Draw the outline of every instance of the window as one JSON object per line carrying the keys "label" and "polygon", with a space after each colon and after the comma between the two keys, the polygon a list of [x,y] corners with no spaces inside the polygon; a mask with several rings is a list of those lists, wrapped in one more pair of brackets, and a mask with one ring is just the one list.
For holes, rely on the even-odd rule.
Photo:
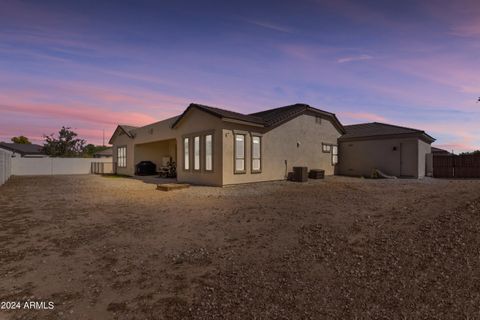
{"label": "window", "polygon": [[197,136],[195,137],[194,138],[194,164],[193,169],[198,171],[199,169],[200,171],[200,138],[201,137]]}
{"label": "window", "polygon": [[127,157],[126,153],[127,147],[125,146],[121,147],[118,147],[117,150],[117,163],[118,167],[125,168],[127,165]]}
{"label": "window", "polygon": [[208,171],[213,171],[213,144],[212,146],[213,136],[210,134],[209,134],[205,136],[205,170]]}
{"label": "window", "polygon": [[322,151],[326,153],[330,153],[331,151],[331,145],[327,144],[322,144]]}
{"label": "window", "polygon": [[322,122],[322,118],[320,116],[316,116],[315,118],[315,122],[318,124],[321,124]]}
{"label": "window", "polygon": [[252,172],[260,172],[261,170],[261,137],[257,136],[252,136]]}
{"label": "window", "polygon": [[190,170],[190,160],[189,143],[189,138],[184,138],[184,170]]}
{"label": "window", "polygon": [[336,165],[338,162],[338,146],[333,145],[332,148],[332,165]]}
{"label": "window", "polygon": [[235,151],[234,149],[235,155],[235,173],[245,173],[245,134],[235,134]]}

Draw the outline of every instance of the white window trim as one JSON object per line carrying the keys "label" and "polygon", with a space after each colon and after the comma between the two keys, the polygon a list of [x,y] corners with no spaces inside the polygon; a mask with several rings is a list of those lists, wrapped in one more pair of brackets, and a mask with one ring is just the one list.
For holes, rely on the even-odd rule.
{"label": "white window trim", "polygon": [[[123,145],[124,146],[118,146],[117,149],[117,167],[122,168],[126,168],[127,166],[127,146]],[[123,156],[120,156],[120,151],[124,149]]]}
{"label": "white window trim", "polygon": [[[246,137],[247,137],[246,133],[234,133],[234,153],[233,157],[234,161],[234,173],[237,174],[245,174],[246,172]],[[237,158],[237,136],[243,136],[243,158]],[[237,160],[243,160],[243,170],[237,170]]]}
{"label": "white window trim", "polygon": [[[191,169],[191,161],[190,142],[190,138],[188,137],[184,137],[183,140],[183,170],[186,171],[190,171]],[[187,150],[187,155],[186,153]]]}
{"label": "white window trim", "polygon": [[[201,140],[200,136],[194,136],[193,139],[193,171],[197,171],[197,172],[201,170]],[[196,152],[198,146],[198,157]],[[197,143],[198,140],[198,145]],[[198,163],[197,162],[198,159]],[[198,164],[198,168],[197,167]]]}
{"label": "white window trim", "polygon": [[[251,139],[251,173],[261,173],[263,168],[263,154],[262,149],[263,141],[262,136],[258,135],[252,134]],[[260,148],[259,152],[259,156],[258,158],[254,158],[254,154],[253,150],[254,144],[254,138],[258,138],[259,140],[259,148]],[[260,162],[260,168],[256,170],[254,168],[253,164],[254,160],[259,160]]]}
{"label": "white window trim", "polygon": [[[209,133],[204,135],[204,168],[205,172],[213,172],[214,170],[214,138],[213,133]],[[211,141],[210,155],[211,167],[210,169],[207,169],[207,163],[208,165],[207,156],[208,156],[207,151],[207,137],[210,137]]]}

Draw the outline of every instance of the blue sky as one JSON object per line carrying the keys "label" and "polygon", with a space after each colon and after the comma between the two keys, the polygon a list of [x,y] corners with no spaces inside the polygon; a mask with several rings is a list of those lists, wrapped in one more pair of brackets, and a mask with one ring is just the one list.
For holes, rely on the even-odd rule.
{"label": "blue sky", "polygon": [[465,151],[480,148],[480,103],[476,103],[480,90],[480,3],[473,1],[350,1],[346,0],[270,1],[22,1],[0,0],[0,140],[8,140],[11,136],[23,134],[35,141],[41,140],[41,135],[55,132],[63,125],[72,127],[90,142],[100,143],[103,129],[109,137],[117,123],[142,125],[178,114],[191,102],[213,105],[245,113],[301,102],[336,113],[344,124],[379,121],[423,129],[438,139],[437,144],[450,150]]}

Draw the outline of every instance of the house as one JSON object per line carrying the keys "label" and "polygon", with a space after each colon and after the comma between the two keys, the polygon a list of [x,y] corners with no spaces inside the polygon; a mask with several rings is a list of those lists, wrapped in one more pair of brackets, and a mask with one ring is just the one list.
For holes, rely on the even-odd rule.
{"label": "house", "polygon": [[431,149],[432,154],[435,155],[452,155],[452,153],[446,150],[436,147],[432,146]]}
{"label": "house", "polygon": [[177,181],[187,183],[220,186],[234,184],[285,179],[294,166],[305,166],[311,169],[324,169],[327,175],[335,174],[335,167],[338,161],[338,139],[347,132],[334,114],[303,104],[296,104],[249,114],[243,114],[223,109],[192,103],[181,115],[141,127],[119,125],[112,136],[109,143],[113,145],[113,158],[117,165],[117,174],[134,175],[135,165],[141,161],[151,161],[161,168],[164,159],[169,158],[177,163]]}
{"label": "house", "polygon": [[370,176],[373,170],[377,169],[389,175],[400,177],[409,177],[420,178],[431,174],[432,169],[431,158],[427,155],[431,154],[431,143],[436,140],[429,135],[425,131],[383,123],[373,122],[375,123],[368,123],[345,126],[346,133],[339,140],[339,145],[340,161],[336,172],[342,175],[357,176]]}
{"label": "house", "polygon": [[97,152],[93,154],[93,158],[112,158],[113,156],[113,149],[111,148],[107,148],[107,149]]}
{"label": "house", "polygon": [[26,144],[10,143],[0,142],[0,149],[6,150],[12,152],[12,156],[14,157],[18,155],[21,157],[32,158],[47,157],[47,156],[43,151],[43,146],[35,144]]}

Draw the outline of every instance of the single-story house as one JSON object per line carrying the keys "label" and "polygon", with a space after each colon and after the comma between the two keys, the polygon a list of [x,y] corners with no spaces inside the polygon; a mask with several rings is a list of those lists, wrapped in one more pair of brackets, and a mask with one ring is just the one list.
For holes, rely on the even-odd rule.
{"label": "single-story house", "polygon": [[370,176],[375,168],[393,176],[420,178],[432,172],[431,143],[436,140],[423,131],[415,129],[380,123],[371,123],[347,126],[343,126],[334,114],[303,104],[296,104],[249,114],[243,114],[223,109],[191,103],[181,115],[141,127],[118,125],[109,142],[113,147],[113,159],[118,174],[135,175],[135,165],[142,161],[153,161],[158,168],[164,168],[170,160],[176,163],[177,181],[198,184],[219,186],[243,183],[286,179],[295,166],[303,166],[309,169],[322,169],[328,175]]}
{"label": "single-story house", "polygon": [[43,150],[43,146],[35,144],[26,144],[12,143],[0,142],[0,149],[6,150],[12,152],[14,158],[18,155],[21,157],[32,158],[47,157]]}
{"label": "single-story house", "polygon": [[141,161],[153,161],[159,168],[165,164],[165,159],[171,159],[176,163],[177,181],[198,184],[220,186],[234,184],[285,179],[294,166],[305,166],[311,169],[323,169],[328,176],[334,174],[338,158],[337,140],[346,132],[343,126],[334,114],[303,104],[296,104],[249,114],[243,114],[223,109],[197,104],[191,104],[181,115],[141,127],[119,125],[112,136],[109,143],[113,145],[113,160],[117,165],[117,174],[134,175],[135,165]]}
{"label": "single-story house", "polygon": [[112,158],[113,156],[113,149],[111,148],[107,148],[107,149],[100,151],[97,152],[93,154],[93,158]]}
{"label": "single-story house", "polygon": [[431,157],[426,156],[431,154],[431,144],[435,139],[422,130],[375,122],[373,123],[368,123],[345,126],[346,133],[339,138],[339,147],[340,159],[337,169],[337,173],[342,175],[357,176],[370,176],[373,170],[377,169],[389,175],[400,177],[406,177],[421,178],[432,173]]}

